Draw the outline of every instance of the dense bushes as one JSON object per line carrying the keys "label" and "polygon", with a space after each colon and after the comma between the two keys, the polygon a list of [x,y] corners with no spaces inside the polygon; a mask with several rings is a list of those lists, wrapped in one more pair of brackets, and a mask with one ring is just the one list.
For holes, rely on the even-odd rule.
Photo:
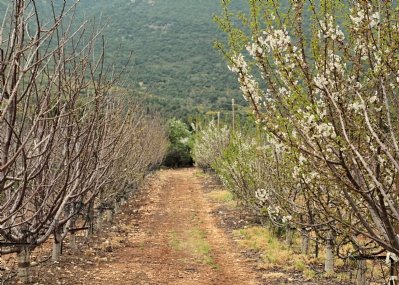
{"label": "dense bushes", "polygon": [[192,134],[187,125],[183,122],[179,120],[173,118],[168,120],[166,126],[167,132],[167,136],[169,140],[169,145],[165,159],[163,165],[170,167],[183,167],[192,165],[192,159],[190,153],[192,142]]}

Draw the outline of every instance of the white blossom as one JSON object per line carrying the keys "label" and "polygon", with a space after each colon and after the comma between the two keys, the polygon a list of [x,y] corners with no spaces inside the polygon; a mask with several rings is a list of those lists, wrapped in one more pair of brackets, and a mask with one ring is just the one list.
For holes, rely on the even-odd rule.
{"label": "white blossom", "polygon": [[376,95],[372,95],[374,96],[371,96],[369,102],[372,103],[378,102],[378,97]]}
{"label": "white blossom", "polygon": [[326,21],[320,20],[319,23],[321,29],[319,30],[317,35],[320,39],[325,38],[330,38],[333,40],[337,40],[341,42],[343,42],[345,38],[344,33],[339,29],[339,25],[334,25],[334,20],[332,16],[327,14],[326,17]]}
{"label": "white blossom", "polygon": [[269,199],[270,193],[264,189],[259,189],[255,191],[255,197],[262,203],[266,202]]}
{"label": "white blossom", "polygon": [[186,138],[181,138],[179,141],[181,142],[179,143],[186,144],[189,142],[189,138],[187,136]]}
{"label": "white blossom", "polygon": [[360,10],[354,15],[350,15],[350,18],[353,24],[354,24],[353,27],[355,30],[358,30],[360,25],[365,19],[366,18],[365,15],[364,11]]}
{"label": "white blossom", "polygon": [[376,27],[380,22],[380,16],[379,12],[374,12],[371,16],[371,21],[369,23],[370,28]]}
{"label": "white blossom", "polygon": [[314,78],[313,80],[315,84],[318,88],[324,88],[324,86],[328,85],[328,80],[321,74],[317,74]]}
{"label": "white blossom", "polygon": [[284,224],[292,220],[292,216],[290,215],[286,215],[288,216],[283,216],[282,219],[282,223],[284,223]]}
{"label": "white blossom", "polygon": [[360,101],[355,101],[355,102],[348,104],[348,109],[353,110],[356,112],[358,112],[358,111],[363,109],[364,108],[364,104]]}
{"label": "white blossom", "polygon": [[272,29],[269,31],[263,31],[264,36],[259,36],[258,41],[266,48],[267,52],[275,51],[276,50],[281,52],[282,51],[286,51],[291,42],[291,39],[287,32],[285,28],[281,29]]}
{"label": "white blossom", "polygon": [[263,50],[260,46],[255,43],[248,43],[246,46],[246,48],[251,56],[253,57],[257,57],[259,55],[263,55]]}
{"label": "white blossom", "polygon": [[301,154],[303,153],[300,153],[298,160],[299,160],[299,164],[302,165],[308,160]]}

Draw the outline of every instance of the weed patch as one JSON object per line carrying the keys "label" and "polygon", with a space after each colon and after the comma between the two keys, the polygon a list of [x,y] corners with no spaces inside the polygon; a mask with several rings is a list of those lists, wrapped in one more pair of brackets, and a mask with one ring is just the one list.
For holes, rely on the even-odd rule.
{"label": "weed patch", "polygon": [[170,244],[174,249],[183,251],[193,256],[198,263],[209,264],[213,264],[214,262],[213,258],[209,254],[211,253],[212,249],[211,245],[206,241],[207,233],[203,230],[199,228],[192,228],[192,229],[182,232],[179,235],[174,229],[170,233]]}
{"label": "weed patch", "polygon": [[208,194],[213,201],[220,202],[228,202],[232,200],[233,199],[233,195],[227,190],[217,190],[213,191]]}
{"label": "weed patch", "polygon": [[305,280],[309,280],[315,277],[315,273],[314,271],[310,269],[306,269],[304,272],[304,278]]}
{"label": "weed patch", "polygon": [[176,231],[174,230],[175,229],[171,230],[170,234],[171,238],[169,243],[170,243],[171,246],[175,249],[180,249],[181,247],[181,243],[178,236],[177,235]]}
{"label": "weed patch", "polygon": [[[247,249],[256,250],[261,253],[262,260],[258,267],[264,269],[279,268],[288,270],[289,269],[295,270],[303,272],[307,269],[306,265],[309,261],[306,256],[299,254],[295,254],[292,247],[288,246],[283,242],[276,238],[272,230],[262,227],[257,226],[233,231],[234,236],[242,238],[238,242],[238,247],[241,249]],[[297,242],[298,244],[293,244],[293,247],[300,247],[299,242],[293,239],[294,243]]]}
{"label": "weed patch", "polygon": [[197,171],[196,173],[195,171],[195,176],[199,177],[203,177],[203,178],[207,177],[207,174],[202,171]]}

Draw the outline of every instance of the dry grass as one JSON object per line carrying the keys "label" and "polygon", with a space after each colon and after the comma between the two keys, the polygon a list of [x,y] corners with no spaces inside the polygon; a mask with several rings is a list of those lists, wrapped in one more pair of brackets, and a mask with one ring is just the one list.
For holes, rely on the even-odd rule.
{"label": "dry grass", "polygon": [[124,247],[125,238],[124,237],[116,236],[115,237],[111,237],[110,241],[110,245],[115,249],[119,248]]}
{"label": "dry grass", "polygon": [[264,264],[261,264],[262,268],[285,267],[283,266],[289,265],[292,255],[292,250],[287,246],[283,243],[278,241],[273,235],[273,234],[269,229],[261,227],[250,227],[252,228],[242,229],[234,231],[234,235],[244,239],[238,241],[238,247],[241,249],[254,249],[263,252],[262,257]]}
{"label": "dry grass", "polygon": [[87,256],[94,256],[94,252],[92,248],[85,250],[84,254]]}
{"label": "dry grass", "polygon": [[288,279],[289,277],[289,276],[283,273],[273,272],[271,273],[267,273],[262,275],[262,279],[271,280],[282,279],[280,278]]}
{"label": "dry grass", "polygon": [[132,232],[134,228],[133,222],[134,223],[133,221],[132,224],[126,225],[127,224],[122,224],[118,226],[118,230],[121,232],[126,233]]}
{"label": "dry grass", "polygon": [[241,249],[251,249],[260,251],[262,259],[258,266],[259,269],[269,269],[276,268],[293,271],[294,270],[303,272],[305,279],[310,279],[314,277],[314,272],[309,269],[309,264],[319,264],[323,261],[323,256],[316,258],[307,255],[295,253],[299,252],[301,240],[298,236],[294,236],[292,245],[290,246],[286,245],[283,241],[276,238],[273,231],[267,228],[256,226],[248,228],[237,230],[233,232],[235,236],[242,238],[237,242],[237,246]]}

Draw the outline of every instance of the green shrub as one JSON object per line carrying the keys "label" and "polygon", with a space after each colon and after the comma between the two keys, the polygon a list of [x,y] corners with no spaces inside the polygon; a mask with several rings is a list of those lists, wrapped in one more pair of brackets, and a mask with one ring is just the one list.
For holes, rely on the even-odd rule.
{"label": "green shrub", "polygon": [[170,142],[166,156],[163,165],[170,167],[180,167],[191,166],[193,162],[190,154],[192,145],[192,134],[187,125],[183,122],[174,118],[168,120],[166,125],[167,129],[167,136]]}

